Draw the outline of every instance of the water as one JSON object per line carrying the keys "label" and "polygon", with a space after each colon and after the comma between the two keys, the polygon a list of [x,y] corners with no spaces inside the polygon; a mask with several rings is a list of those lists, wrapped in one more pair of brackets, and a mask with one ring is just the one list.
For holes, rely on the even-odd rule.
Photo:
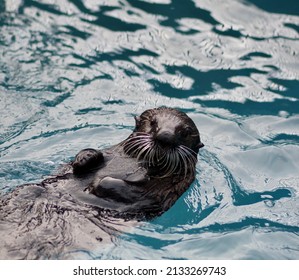
{"label": "water", "polygon": [[292,0],[271,2],[250,0],[219,1],[163,0],[92,1],[88,0],[0,1],[0,190],[5,193],[24,183],[35,182],[52,173],[63,163],[69,160],[80,150],[87,147],[102,148],[117,143],[127,137],[134,126],[133,116],[149,108],[164,105],[180,108],[192,116],[200,131],[205,147],[200,153],[196,181],[180,200],[166,213],[153,221],[138,225],[118,236],[111,245],[91,251],[78,250],[75,258],[145,259],[299,259],[299,161],[299,6]]}

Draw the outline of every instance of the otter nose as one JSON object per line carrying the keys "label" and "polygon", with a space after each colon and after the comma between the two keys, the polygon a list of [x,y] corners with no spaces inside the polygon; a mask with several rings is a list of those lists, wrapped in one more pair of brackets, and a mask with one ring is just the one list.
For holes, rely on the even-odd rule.
{"label": "otter nose", "polygon": [[172,146],[176,145],[176,139],[175,134],[170,131],[164,131],[166,130],[158,132],[158,133],[155,138],[159,143],[160,144],[164,146]]}

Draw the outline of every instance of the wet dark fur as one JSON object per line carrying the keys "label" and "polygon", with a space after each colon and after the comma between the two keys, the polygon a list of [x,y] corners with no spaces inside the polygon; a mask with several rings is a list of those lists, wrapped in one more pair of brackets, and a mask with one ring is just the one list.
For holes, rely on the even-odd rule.
{"label": "wet dark fur", "polygon": [[195,167],[198,151],[202,146],[197,128],[191,119],[185,114],[177,110],[168,108],[158,108],[145,111],[140,117],[136,117],[136,127],[132,134],[125,140],[119,144],[108,149],[102,150],[87,149],[79,152],[74,161],[64,167],[60,174],[46,179],[38,184],[31,184],[18,187],[12,192],[0,198],[0,225],[2,237],[0,243],[0,258],[26,259],[45,258],[73,258],[76,251],[81,249],[93,251],[99,243],[107,239],[111,240],[116,232],[124,225],[118,221],[150,219],[159,215],[169,209],[188,188],[195,178]]}

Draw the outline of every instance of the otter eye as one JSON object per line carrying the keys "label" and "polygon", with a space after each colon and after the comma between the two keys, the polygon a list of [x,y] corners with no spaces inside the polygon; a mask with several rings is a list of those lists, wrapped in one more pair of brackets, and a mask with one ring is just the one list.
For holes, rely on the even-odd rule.
{"label": "otter eye", "polygon": [[181,136],[185,138],[189,136],[189,134],[190,136],[192,132],[192,128],[191,127],[188,127],[184,128],[181,132]]}

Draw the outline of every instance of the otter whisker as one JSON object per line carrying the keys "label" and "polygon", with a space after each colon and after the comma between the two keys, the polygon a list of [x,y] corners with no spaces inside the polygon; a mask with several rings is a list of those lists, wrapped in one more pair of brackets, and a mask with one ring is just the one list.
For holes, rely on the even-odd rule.
{"label": "otter whisker", "polygon": [[197,158],[197,153],[195,151],[184,145],[183,145],[178,146],[182,149],[183,149],[188,152],[196,158]]}
{"label": "otter whisker", "polygon": [[184,172],[184,178],[186,178],[188,171],[188,161],[185,159],[187,158],[186,153],[184,153],[181,149],[177,149],[178,153],[180,157],[183,162]]}
{"label": "otter whisker", "polygon": [[196,164],[197,160],[197,154],[191,149],[183,145],[181,145],[178,147],[182,150],[192,158],[195,162]]}
{"label": "otter whisker", "polygon": [[147,142],[152,138],[148,135],[138,135],[131,137],[127,139],[127,140],[122,143],[122,145],[128,154],[132,148],[136,146],[136,147],[142,144],[143,143]]}
{"label": "otter whisker", "polygon": [[[138,144],[134,145],[130,145],[130,146],[126,148],[126,153],[128,154],[132,154],[132,155],[136,153],[136,148],[139,148],[141,144],[143,147],[143,145],[144,144],[140,143],[137,145]],[[133,151],[132,153],[130,152]]]}
{"label": "otter whisker", "polygon": [[154,158],[155,156],[155,145],[152,145],[152,146],[149,151],[148,155],[148,159],[149,165],[150,165],[154,166],[155,164]]}
{"label": "otter whisker", "polygon": [[183,148],[182,150],[185,152],[187,160],[189,161],[190,165],[190,167],[193,169],[191,170],[195,170],[195,168],[197,161],[197,157],[196,157],[187,150],[186,150]]}
{"label": "otter whisker", "polygon": [[171,154],[171,149],[169,152],[165,154],[166,156],[165,155],[166,161],[164,166],[165,168],[165,173],[166,173],[165,175],[169,174],[169,172],[171,165],[171,158],[170,160]]}
{"label": "otter whisker", "polygon": [[141,160],[140,159],[144,152],[148,153],[148,151],[151,145],[149,144],[151,143],[145,143],[143,147],[138,150],[137,159],[137,160]]}
{"label": "otter whisker", "polygon": [[131,137],[128,139],[126,140],[129,140],[141,138],[145,139],[146,138],[151,138],[151,136],[147,134],[141,134],[143,135],[138,134],[136,135],[135,135]]}
{"label": "otter whisker", "polygon": [[151,165],[154,166],[154,162],[153,158],[154,154],[154,148],[153,141],[151,141],[150,144],[151,144],[148,150],[144,156],[144,159],[148,164],[150,167]]}
{"label": "otter whisker", "polygon": [[[187,153],[187,157],[190,163],[190,167],[192,167],[192,171],[194,171],[196,166],[197,161],[197,157],[196,153],[195,156],[193,153],[189,153],[189,155],[187,151],[186,155]],[[193,151],[189,149],[190,150],[186,150],[190,152],[190,151],[194,152]]]}
{"label": "otter whisker", "polygon": [[132,136],[130,137],[121,143],[122,146],[124,146],[129,143],[132,142],[133,142],[140,139],[150,139],[151,137],[151,136],[147,134],[143,134],[143,135],[138,134],[134,136]]}
{"label": "otter whisker", "polygon": [[168,172],[170,175],[174,173],[176,169],[177,164],[176,157],[177,153],[176,150],[172,150],[170,154],[171,159],[170,160],[169,172]]}
{"label": "otter whisker", "polygon": [[161,169],[165,168],[167,166],[168,162],[168,158],[169,154],[168,153],[164,153],[162,157],[160,157],[160,163]]}
{"label": "otter whisker", "polygon": [[147,142],[144,146],[139,149],[139,151],[138,155],[140,154],[140,156],[138,156],[137,157],[138,161],[140,158],[141,154],[143,157],[143,161],[148,161],[148,155],[150,151],[152,144],[149,142]]}
{"label": "otter whisker", "polygon": [[179,156],[178,155],[177,150],[174,154],[175,158],[173,161],[174,163],[174,167],[173,172],[177,170],[180,164]]}
{"label": "otter whisker", "polygon": [[144,149],[144,148],[148,146],[148,142],[143,142],[138,146],[137,147],[133,146],[131,147],[135,149],[136,150],[132,153],[134,154],[135,154],[135,155],[140,153],[140,151]]}
{"label": "otter whisker", "polygon": [[173,150],[169,150],[165,157],[166,158],[166,162],[164,164],[162,168],[165,168],[163,176],[159,176],[162,178],[170,176],[174,174],[174,173],[177,169],[180,164],[180,161],[178,155],[176,151],[176,149],[171,149]]}
{"label": "otter whisker", "polygon": [[129,143],[125,146],[124,147],[127,153],[130,153],[132,149],[137,148],[137,150],[139,146],[144,146],[142,145],[149,143],[146,141],[143,140],[145,139],[139,139],[134,142],[130,143]]}

